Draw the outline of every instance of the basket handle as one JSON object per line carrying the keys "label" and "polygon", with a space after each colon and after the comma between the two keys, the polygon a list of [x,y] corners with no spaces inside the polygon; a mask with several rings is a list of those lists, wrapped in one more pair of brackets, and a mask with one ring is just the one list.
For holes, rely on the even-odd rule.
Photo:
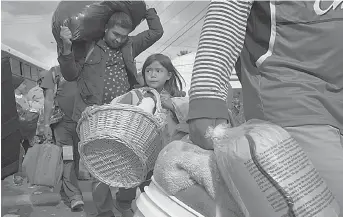
{"label": "basket handle", "polygon": [[163,108],[162,109],[162,105],[160,95],[155,89],[149,87],[145,87],[141,90],[152,93],[155,96],[156,100],[156,110],[154,114],[153,114],[155,118],[159,124],[159,128],[162,129],[167,124],[166,119],[167,118]]}
{"label": "basket handle", "polygon": [[163,111],[160,95],[155,89],[149,87],[145,87],[144,89],[146,92],[150,92],[151,93],[155,96],[156,100],[156,110],[154,114],[160,113],[164,112]]}

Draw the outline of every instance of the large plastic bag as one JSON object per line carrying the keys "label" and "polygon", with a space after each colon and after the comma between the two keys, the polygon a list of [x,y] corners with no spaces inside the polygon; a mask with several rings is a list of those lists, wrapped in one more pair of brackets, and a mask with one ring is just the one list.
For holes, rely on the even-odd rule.
{"label": "large plastic bag", "polygon": [[232,128],[222,125],[218,126],[210,133],[214,142],[214,149],[218,166],[221,174],[226,184],[239,204],[246,217],[337,217],[340,213],[340,209],[332,193],[324,181],[300,146],[290,134],[282,128],[276,125],[270,123],[257,120],[252,120],[236,128]]}
{"label": "large plastic bag", "polygon": [[22,139],[26,139],[29,140],[33,139],[36,133],[37,125],[39,117],[39,113],[35,111],[29,110],[31,109],[24,109],[18,104],[20,103],[16,103],[18,115],[19,117],[19,128],[21,135]]}
{"label": "large plastic bag", "polygon": [[27,97],[30,102],[30,107],[34,110],[39,111],[43,108],[44,104],[44,96],[43,89],[38,85],[36,85],[28,91],[27,96]]}
{"label": "large plastic bag", "polygon": [[52,31],[57,44],[58,48],[62,47],[62,42],[60,38],[60,26],[64,25],[68,26],[71,31],[73,36],[72,41],[89,41],[100,38],[104,35],[105,25],[114,12],[124,12],[131,16],[134,28],[145,18],[146,6],[143,1],[101,1],[103,2],[95,1],[61,1],[54,12],[52,19]]}

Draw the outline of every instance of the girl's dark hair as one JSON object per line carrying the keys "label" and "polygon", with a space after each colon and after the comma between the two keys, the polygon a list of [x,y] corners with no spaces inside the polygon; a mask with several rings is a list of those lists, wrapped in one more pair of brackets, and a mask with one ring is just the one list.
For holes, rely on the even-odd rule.
{"label": "girl's dark hair", "polygon": [[145,86],[146,86],[145,73],[146,68],[150,65],[155,61],[159,62],[163,67],[167,69],[167,71],[171,73],[171,78],[165,83],[164,88],[171,96],[175,97],[180,96],[184,96],[183,91],[183,84],[184,80],[180,73],[179,73],[173,65],[172,62],[169,57],[166,56],[162,54],[153,54],[147,58],[143,65],[142,72],[143,77]]}

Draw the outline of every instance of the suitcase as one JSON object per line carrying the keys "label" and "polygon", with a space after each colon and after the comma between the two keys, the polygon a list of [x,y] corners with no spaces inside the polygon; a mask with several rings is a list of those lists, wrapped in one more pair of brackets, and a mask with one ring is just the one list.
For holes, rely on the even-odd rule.
{"label": "suitcase", "polygon": [[29,183],[35,185],[39,185],[51,187],[55,187],[61,179],[63,171],[63,166],[62,151],[61,147],[60,147],[48,142],[41,144],[37,144],[30,148],[25,156],[22,168],[24,172],[28,178]]}

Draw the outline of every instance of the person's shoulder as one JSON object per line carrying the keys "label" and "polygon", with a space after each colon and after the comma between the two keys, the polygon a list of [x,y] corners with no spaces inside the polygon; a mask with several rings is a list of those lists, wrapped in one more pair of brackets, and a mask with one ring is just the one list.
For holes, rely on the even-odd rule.
{"label": "person's shoulder", "polygon": [[50,72],[51,74],[50,70],[42,70],[44,71],[40,71],[39,74],[39,79],[42,79],[45,78]]}
{"label": "person's shoulder", "polygon": [[133,40],[135,36],[129,36],[127,40],[126,44],[132,44]]}
{"label": "person's shoulder", "polygon": [[52,77],[50,70],[44,70],[40,72],[39,72],[38,76],[38,80],[37,81],[38,85],[41,85],[41,83],[46,82],[47,78],[48,80],[50,76],[51,79]]}
{"label": "person's shoulder", "polygon": [[122,47],[121,50],[126,49],[132,49],[133,47],[132,48],[133,44],[133,41],[135,36],[129,36],[126,42]]}

